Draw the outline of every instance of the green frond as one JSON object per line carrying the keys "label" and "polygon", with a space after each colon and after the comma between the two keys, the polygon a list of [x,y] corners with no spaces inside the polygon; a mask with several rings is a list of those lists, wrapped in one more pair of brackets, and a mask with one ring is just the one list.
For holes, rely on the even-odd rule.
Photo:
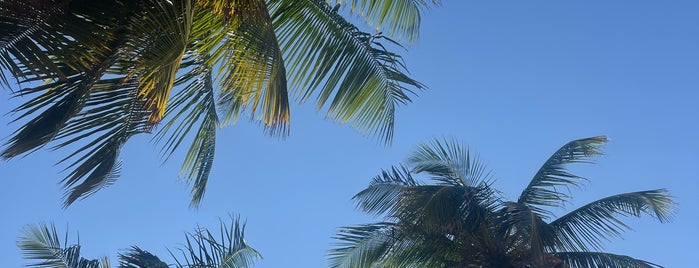
{"label": "green frond", "polygon": [[434,179],[444,183],[459,186],[476,186],[490,179],[491,175],[480,162],[477,157],[472,157],[469,148],[455,140],[438,139],[434,139],[431,143],[420,143],[415,151],[408,157],[407,162],[412,168],[412,172],[417,174],[423,172],[432,175]]}
{"label": "green frond", "polygon": [[599,267],[612,268],[662,268],[662,266],[649,262],[633,258],[628,256],[599,252],[559,252],[554,255],[562,260],[571,268],[595,268]]}
{"label": "green frond", "polygon": [[149,124],[154,125],[160,122],[164,114],[177,73],[180,68],[180,64],[187,47],[192,26],[194,7],[190,0],[170,1],[163,1],[151,0],[144,3],[150,8],[145,8],[129,21],[130,42],[126,46],[134,60],[131,64],[132,69],[127,70],[128,76],[134,78],[138,83],[138,98],[144,101],[145,109],[150,110]]}
{"label": "green frond", "polygon": [[420,185],[412,177],[408,169],[402,166],[400,167],[394,167],[390,170],[383,170],[381,175],[374,177],[369,187],[356,194],[353,198],[357,203],[357,207],[368,213],[376,215],[381,215],[389,211],[395,210],[395,206],[399,204],[402,192],[409,187],[414,187]]}
{"label": "green frond", "polygon": [[[1,1],[0,6],[0,51],[0,69],[6,70],[20,81],[28,79],[32,80],[36,78],[47,79],[64,80],[69,75],[64,72],[75,72],[90,70],[92,66],[101,61],[104,56],[113,52],[113,47],[109,44],[118,38],[114,30],[120,23],[119,19],[113,19],[124,17],[124,12],[133,8],[124,6],[116,1],[103,1],[95,3],[86,1]],[[107,14],[102,10],[111,10]]]}
{"label": "green frond", "polygon": [[405,40],[408,42],[413,42],[419,39],[421,19],[422,12],[432,6],[440,5],[440,0],[432,0],[428,1],[422,0],[348,0],[346,1],[338,0],[329,1],[334,5],[336,10],[345,5],[349,5],[351,13],[366,18],[366,22],[380,31],[386,32],[387,36],[401,40]]}
{"label": "green frond", "polygon": [[630,228],[619,216],[628,216],[639,217],[645,214],[661,222],[668,222],[672,216],[675,204],[665,189],[654,190],[626,193],[607,197],[587,204],[557,219],[550,223],[561,243],[561,250],[580,251],[587,251],[587,244],[596,249],[602,249],[602,241],[621,236],[621,232]]}
{"label": "green frond", "polygon": [[225,24],[226,28],[225,37],[219,48],[212,53],[212,61],[217,62],[211,66],[218,66],[216,80],[220,90],[219,106],[222,110],[224,124],[229,124],[236,121],[241,111],[249,108],[252,120],[260,120],[269,134],[275,136],[287,136],[289,129],[290,114],[287,87],[286,69],[280,47],[273,28],[273,24],[266,2],[261,0],[235,1],[233,13],[230,23]]}
{"label": "green frond", "polygon": [[24,258],[35,262],[26,265],[26,267],[49,268],[106,268],[101,260],[89,260],[80,256],[80,245],[75,245],[67,246],[67,241],[62,246],[54,225],[39,224],[26,226],[22,232],[17,243],[18,246],[22,252]]}
{"label": "green frond", "polygon": [[393,236],[395,232],[395,227],[393,223],[375,223],[349,227],[344,227],[340,229],[334,239],[337,240],[335,247],[328,252],[328,260],[330,267],[337,268],[383,267],[378,264],[381,264],[386,253],[391,251],[396,240]]}
{"label": "green frond", "polygon": [[315,96],[318,110],[326,110],[326,116],[330,119],[344,123],[348,122],[364,134],[378,135],[388,144],[392,139],[396,106],[410,102],[409,96],[412,92],[412,88],[422,89],[423,85],[407,75],[403,61],[399,55],[387,50],[380,41],[397,44],[384,36],[371,34],[360,31],[333,10],[326,1],[318,0],[286,1],[269,1],[274,27],[281,42],[288,69],[292,75],[289,83],[302,103]]}
{"label": "green frond", "polygon": [[[169,119],[162,127],[153,140],[159,142],[164,141],[162,151],[166,161],[198,123],[198,128],[194,134],[194,138],[187,153],[180,173],[192,187],[191,193],[192,197],[190,206],[197,207],[203,197],[214,160],[216,140],[216,132],[219,125],[219,121],[210,70],[204,66],[198,65],[190,68],[189,72],[182,75],[175,81],[175,85],[186,85],[172,98],[164,116]],[[190,67],[187,61],[182,65]],[[199,60],[195,58],[191,62]]]}
{"label": "green frond", "polygon": [[177,267],[216,267],[239,268],[252,267],[255,260],[262,258],[259,252],[249,246],[245,240],[245,223],[241,223],[239,217],[231,217],[231,223],[228,227],[223,221],[220,221],[220,230],[218,235],[215,235],[207,229],[201,228],[192,233],[187,233],[185,247],[178,250],[182,256],[178,258],[173,252],[170,252],[177,264]]}
{"label": "green frond", "polygon": [[542,166],[533,177],[529,184],[522,192],[517,202],[523,204],[530,206],[534,212],[544,219],[547,219],[552,214],[543,207],[559,207],[571,197],[560,189],[566,189],[571,186],[577,186],[582,181],[587,179],[570,173],[566,169],[566,165],[574,163],[589,163],[591,157],[601,155],[601,145],[607,142],[607,138],[603,136],[599,136],[589,138],[581,139],[569,142],[557,150]]}
{"label": "green frond", "polygon": [[[72,163],[67,166],[65,170],[71,170],[63,181],[65,188],[70,188],[65,197],[64,205],[68,206],[78,199],[85,197],[112,183],[118,174],[119,168],[118,156],[122,146],[131,137],[140,133],[146,133],[150,131],[147,120],[149,112],[143,110],[143,104],[136,96],[136,84],[119,78],[101,80],[93,86],[91,95],[80,114],[69,121],[56,137],[58,144],[54,149],[75,145],[81,146],[58,163],[62,163],[72,159]],[[90,142],[84,142],[87,138]]]}
{"label": "green frond", "polygon": [[143,250],[136,246],[132,246],[126,253],[119,253],[119,264],[118,268],[168,268],[169,266],[165,263],[161,261],[158,257],[152,254],[147,251]]}

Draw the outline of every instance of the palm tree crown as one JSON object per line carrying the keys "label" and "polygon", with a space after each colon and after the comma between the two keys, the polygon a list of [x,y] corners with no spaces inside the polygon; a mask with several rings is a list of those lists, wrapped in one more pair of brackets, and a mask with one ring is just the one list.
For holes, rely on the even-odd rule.
{"label": "palm tree crown", "polygon": [[[220,221],[220,231],[217,235],[205,228],[198,228],[193,232],[186,234],[186,242],[183,248],[177,249],[178,253],[170,252],[175,262],[174,267],[182,268],[195,267],[245,268],[253,266],[254,261],[262,257],[255,249],[248,245],[245,239],[245,223],[241,223],[239,217],[232,217],[230,225]],[[88,259],[81,256],[79,244],[69,245],[67,240],[62,243],[54,225],[38,224],[26,227],[20,236],[18,246],[26,259],[34,261],[26,267],[49,268],[110,268],[109,258]],[[136,246],[133,246],[128,250],[119,254],[119,268],[165,268],[170,267],[156,256]]]}
{"label": "palm tree crown", "polygon": [[[656,264],[626,256],[602,252],[602,241],[621,236],[621,232],[629,228],[622,217],[647,215],[662,222],[669,222],[675,204],[665,189],[625,193],[603,198],[585,205],[557,218],[550,210],[559,208],[572,197],[559,189],[576,186],[587,180],[565,170],[568,164],[590,162],[591,157],[601,154],[600,146],[608,140],[601,136],[572,141],[557,150],[541,167],[515,201],[507,201],[491,185],[492,177],[467,148],[455,141],[439,140],[419,146],[407,161],[408,167],[395,167],[374,178],[369,187],[354,196],[359,208],[365,212],[386,218],[383,222],[342,228],[337,236],[337,246],[328,253],[331,267],[541,267],[545,268],[612,267],[661,267]],[[435,184],[422,184],[412,177],[416,174],[427,174]]]}
{"label": "palm tree crown", "polygon": [[50,143],[53,149],[68,147],[73,152],[59,162],[66,164],[69,171],[63,182],[67,190],[64,202],[66,206],[112,183],[119,174],[119,150],[134,135],[151,132],[159,125],[155,140],[162,144],[162,151],[166,160],[189,136],[193,139],[185,157],[181,173],[192,186],[192,206],[197,206],[202,199],[213,162],[217,129],[235,122],[245,111],[272,136],[283,136],[288,133],[290,120],[289,99],[294,98],[303,103],[313,98],[318,109],[325,112],[330,120],[351,124],[363,133],[380,137],[386,142],[391,142],[396,106],[410,102],[410,95],[425,86],[408,76],[402,57],[388,49],[400,44],[396,41],[411,42],[418,37],[421,11],[438,4],[439,0],[421,1],[354,0],[347,3],[353,12],[364,16],[370,25],[381,31],[375,34],[364,32],[341,16],[338,9],[343,1],[301,0],[122,0],[99,1],[71,0],[1,0],[0,5],[0,81],[7,86],[13,78],[24,87],[13,93],[28,99],[13,111],[17,120],[23,124],[7,142],[0,156],[7,159],[27,154]]}

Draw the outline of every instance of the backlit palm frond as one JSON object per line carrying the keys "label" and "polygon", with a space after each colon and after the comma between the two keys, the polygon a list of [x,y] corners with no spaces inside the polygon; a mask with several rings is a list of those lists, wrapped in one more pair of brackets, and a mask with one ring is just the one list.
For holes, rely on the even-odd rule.
{"label": "backlit palm frond", "polygon": [[21,251],[25,259],[34,261],[35,263],[27,264],[26,267],[51,268],[108,268],[103,260],[89,260],[80,256],[80,245],[75,245],[67,246],[67,241],[62,246],[54,225],[38,224],[37,225],[25,227],[19,238],[17,244]]}
{"label": "backlit palm frond", "polygon": [[216,71],[215,81],[220,89],[219,104],[223,116],[222,123],[227,124],[234,123],[243,110],[249,109],[252,120],[259,120],[264,126],[268,134],[275,136],[284,136],[288,134],[290,117],[286,71],[282,55],[269,13],[267,4],[262,0],[235,1],[232,7],[232,15],[227,22],[225,17],[219,17],[226,30],[220,33],[225,35],[220,45],[211,51],[210,56],[211,65]]}
{"label": "backlit palm frond", "polygon": [[668,222],[672,216],[675,204],[665,189],[626,193],[608,197],[589,203],[553,221],[551,225],[562,245],[561,250],[578,251],[587,251],[587,244],[596,249],[602,249],[602,241],[621,236],[621,232],[631,228],[622,221],[621,216],[628,216],[639,217],[645,214],[662,222]]}
{"label": "backlit palm frond", "polygon": [[328,261],[331,267],[338,268],[384,267],[380,265],[384,260],[384,256],[392,250],[393,245],[396,241],[395,234],[395,227],[393,223],[375,223],[370,224],[341,228],[335,238],[337,241],[335,247],[328,252]]}
{"label": "backlit palm frond", "polygon": [[431,175],[437,180],[447,184],[458,186],[476,186],[490,178],[490,174],[480,162],[477,157],[472,156],[468,147],[455,140],[445,140],[434,139],[432,142],[419,144],[416,150],[408,157],[407,162],[412,168],[412,172],[417,173],[425,172]]}
{"label": "backlit palm frond", "polygon": [[175,85],[185,85],[182,89],[174,96],[166,110],[165,117],[169,119],[156,135],[155,140],[164,142],[162,151],[167,159],[182,142],[189,133],[194,129],[194,138],[187,153],[180,173],[192,186],[191,194],[192,198],[190,205],[195,208],[202,200],[214,160],[216,140],[216,133],[219,123],[210,69],[193,62],[204,60],[192,56],[192,59],[184,62],[182,66],[191,67],[189,72],[181,76],[175,81]]}
{"label": "backlit palm frond", "polygon": [[440,4],[440,0],[431,0],[427,1],[423,0],[350,0],[346,1],[338,0],[334,0],[330,3],[336,5],[335,9],[337,9],[342,5],[349,5],[351,9],[351,13],[364,17],[369,24],[378,30],[386,32],[387,36],[401,40],[412,42],[419,39],[421,16],[422,10]]}
{"label": "backlit palm frond", "polygon": [[163,262],[156,256],[152,254],[147,251],[143,250],[136,246],[132,246],[126,253],[119,253],[119,264],[118,268],[168,268],[169,266]]}
{"label": "backlit palm frond", "polygon": [[379,40],[394,44],[391,40],[379,35],[368,34],[360,31],[333,10],[326,1],[318,0],[286,1],[271,1],[270,8],[273,12],[274,29],[281,41],[288,68],[293,75],[290,77],[291,85],[302,102],[313,96],[317,97],[316,104],[319,110],[327,109],[327,118],[344,123],[348,122],[365,134],[379,135],[387,144],[392,140],[396,105],[404,104],[410,101],[409,95],[413,88],[422,89],[423,85],[409,77],[405,72],[405,66],[400,56],[387,50]]}
{"label": "backlit palm frond", "polygon": [[98,65],[107,54],[113,53],[113,46],[109,45],[118,37],[116,29],[121,23],[120,18],[127,17],[126,13],[130,12],[135,8],[124,4],[128,2],[104,1],[98,2],[80,0],[76,1],[0,1],[0,69],[5,69],[21,82],[28,80],[43,79],[64,80],[69,74],[64,72],[78,72],[92,69],[92,65]]}
{"label": "backlit palm frond", "polygon": [[531,207],[534,212],[544,219],[547,219],[551,213],[542,207],[559,207],[571,197],[562,190],[567,190],[569,186],[576,186],[586,178],[569,173],[566,169],[566,165],[574,163],[589,163],[591,157],[602,154],[600,146],[607,142],[607,138],[602,136],[588,138],[571,141],[560,148],[546,161],[533,177],[529,184],[522,192],[517,202]]}
{"label": "backlit palm frond", "polygon": [[183,57],[187,47],[192,26],[194,7],[190,0],[166,1],[159,1],[154,0],[143,3],[146,7],[129,21],[130,36],[127,50],[132,54],[128,55],[133,59],[132,68],[126,69],[130,78],[138,82],[138,98],[144,101],[145,108],[150,110],[149,124],[154,125],[160,122],[165,112],[168,100]]}
{"label": "backlit palm frond", "polygon": [[67,123],[65,128],[61,129],[56,138],[59,143],[54,149],[75,145],[80,147],[60,161],[64,162],[73,159],[66,169],[71,171],[63,181],[65,187],[69,189],[65,196],[64,205],[68,206],[78,199],[85,197],[112,183],[119,171],[119,165],[118,156],[121,148],[128,139],[136,134],[149,132],[148,117],[150,113],[143,108],[144,104],[137,97],[137,84],[122,78],[101,79],[92,88],[92,92],[82,111]]}
{"label": "backlit palm frond", "polygon": [[[101,51],[95,51],[89,47],[85,47],[81,44],[74,44],[74,40],[67,41],[64,47],[55,48],[56,51],[36,52],[41,54],[64,53],[59,56],[50,56],[55,61],[51,64],[61,70],[59,76],[54,72],[31,72],[25,71],[23,82],[30,86],[16,92],[15,96],[19,97],[32,96],[29,100],[12,111],[18,114],[16,121],[35,114],[40,114],[24,124],[7,143],[1,154],[3,158],[11,158],[32,151],[52,141],[60,130],[65,127],[66,123],[82,109],[89,96],[92,87],[122,55],[119,48],[125,43],[124,35],[112,35],[105,29],[101,35],[94,35],[81,38],[88,39],[97,39],[104,43],[93,41],[84,42]],[[63,59],[69,55],[75,50],[87,50],[90,56],[85,56],[84,60],[90,59],[88,63],[89,67],[81,68],[69,65],[70,61]],[[78,20],[68,28],[81,28],[82,20]],[[33,68],[25,65],[19,69]],[[96,30],[86,26],[87,31]],[[42,81],[43,85],[34,85]],[[88,16],[87,14],[79,13],[83,16]],[[70,45],[81,46],[76,48]]]}
{"label": "backlit palm frond", "polygon": [[179,249],[182,257],[178,258],[175,254],[171,253],[177,264],[177,267],[216,267],[239,268],[252,267],[255,260],[262,258],[259,252],[249,246],[245,240],[245,223],[241,223],[239,217],[232,218],[232,222],[228,227],[222,220],[220,223],[220,232],[216,236],[207,229],[199,229],[193,233],[187,233],[186,238],[187,243],[184,248]]}
{"label": "backlit palm frond", "polygon": [[384,170],[381,175],[375,177],[372,181],[369,187],[368,187],[357,194],[352,198],[357,202],[357,206],[364,211],[376,215],[381,215],[390,211],[395,211],[396,207],[400,204],[401,195],[406,188],[418,186],[418,182],[413,179],[408,168],[402,167],[394,167],[390,170]]}
{"label": "backlit palm frond", "polygon": [[619,255],[601,252],[559,252],[554,255],[562,260],[571,268],[595,268],[599,267],[612,268],[662,268],[662,266],[649,262],[622,255]]}

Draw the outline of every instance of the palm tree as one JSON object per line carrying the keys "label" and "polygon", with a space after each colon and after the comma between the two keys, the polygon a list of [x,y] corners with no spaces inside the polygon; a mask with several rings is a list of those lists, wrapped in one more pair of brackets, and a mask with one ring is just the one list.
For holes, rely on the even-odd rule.
{"label": "palm tree", "polygon": [[[194,232],[186,234],[186,243],[183,248],[178,250],[180,254],[170,253],[175,262],[174,266],[179,268],[192,267],[224,267],[233,268],[252,267],[256,259],[261,258],[260,254],[246,243],[244,238],[245,224],[240,222],[239,217],[233,218],[230,225],[220,222],[220,233],[215,235],[205,228],[199,228]],[[33,260],[27,267],[47,268],[110,268],[110,262],[106,257],[92,260],[80,256],[80,244],[67,245],[67,236],[62,246],[54,225],[38,224],[25,228],[18,241],[18,246],[22,251],[26,259]],[[119,268],[165,268],[170,267],[156,256],[136,246],[134,246],[125,252],[119,254]]]}
{"label": "palm tree", "polygon": [[342,1],[305,0],[117,0],[101,1],[71,0],[0,0],[0,79],[8,88],[12,79],[24,87],[12,92],[27,100],[12,111],[23,125],[10,137],[0,155],[4,160],[25,155],[51,143],[51,149],[68,148],[68,156],[61,160],[70,172],[62,181],[67,190],[64,201],[65,207],[112,183],[119,173],[119,149],[134,135],[153,132],[160,125],[154,140],[161,143],[165,160],[188,138],[193,139],[183,162],[181,174],[191,185],[191,206],[197,206],[202,199],[214,158],[217,129],[234,123],[246,111],[251,120],[263,125],[266,133],[273,136],[287,136],[290,120],[289,99],[294,98],[302,103],[314,98],[317,109],[326,113],[330,120],[350,124],[365,134],[379,137],[388,144],[392,139],[395,107],[410,102],[411,94],[425,86],[408,76],[402,57],[391,50],[418,38],[421,11],[439,4],[438,0],[423,1],[361,0],[348,2],[353,13],[364,16],[369,25],[379,30],[375,33],[364,32],[344,18],[338,10]]}
{"label": "palm tree", "polygon": [[[617,237],[629,227],[622,219],[626,216],[649,216],[663,222],[669,222],[675,204],[666,190],[662,189],[626,193],[603,198],[580,207],[562,216],[556,218],[551,210],[561,208],[572,196],[560,190],[577,186],[587,180],[565,170],[569,164],[590,162],[592,157],[601,154],[601,146],[608,140],[601,136],[572,141],[557,150],[542,166],[519,196],[518,201],[507,201],[491,185],[492,177],[467,148],[455,141],[440,140],[420,145],[406,161],[410,168],[395,167],[374,178],[369,187],[354,196],[359,208],[367,213],[386,218],[383,222],[341,228],[337,237],[338,245],[329,252],[330,267],[541,267],[545,268],[612,267],[661,267],[656,264],[626,256],[602,252],[602,241]],[[435,184],[422,184],[412,177],[417,174],[427,174]]]}

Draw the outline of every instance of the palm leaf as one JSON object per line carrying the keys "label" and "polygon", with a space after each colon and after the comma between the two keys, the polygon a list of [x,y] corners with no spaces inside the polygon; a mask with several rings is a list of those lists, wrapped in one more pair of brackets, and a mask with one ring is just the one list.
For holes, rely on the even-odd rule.
{"label": "palm leaf", "polygon": [[24,258],[35,261],[34,263],[25,265],[28,267],[54,268],[97,268],[106,267],[103,260],[89,260],[80,256],[80,245],[61,245],[60,239],[53,224],[49,226],[45,224],[36,224],[38,225],[25,227],[19,238],[17,244],[23,254]]}
{"label": "palm leaf", "polygon": [[210,66],[218,66],[218,74],[215,78],[220,89],[219,106],[222,110],[224,124],[234,123],[242,110],[250,109],[252,119],[261,121],[270,135],[287,136],[290,117],[288,98],[286,71],[281,52],[266,3],[261,0],[236,1],[232,8],[232,17],[218,16],[226,31],[217,32],[226,36],[221,39],[220,46],[216,47],[208,54],[211,62]]}
{"label": "palm leaf", "polygon": [[596,249],[602,249],[602,240],[608,240],[612,238],[620,237],[622,231],[630,229],[618,216],[630,216],[639,217],[645,214],[662,222],[668,222],[672,215],[675,204],[665,189],[654,190],[626,193],[607,197],[587,204],[557,219],[550,223],[562,245],[562,250],[579,251],[587,251],[587,244]]}
{"label": "palm leaf", "polygon": [[360,31],[331,9],[327,2],[320,0],[286,1],[269,1],[275,30],[281,42],[288,69],[294,74],[290,77],[291,86],[302,102],[315,95],[317,99],[316,103],[318,110],[326,110],[327,118],[344,123],[348,122],[365,134],[379,135],[388,144],[392,138],[396,105],[404,104],[410,101],[408,94],[412,92],[409,87],[420,89],[424,86],[405,74],[405,66],[400,56],[387,50],[379,40],[384,40],[395,45],[395,42],[380,35],[372,35]]}
{"label": "palm leaf", "polygon": [[[169,119],[163,126],[155,137],[155,141],[164,141],[162,150],[167,160],[197,123],[199,126],[195,133],[194,138],[186,155],[180,175],[185,177],[188,183],[192,183],[191,197],[192,197],[190,205],[195,208],[202,200],[213,163],[215,151],[216,131],[219,124],[219,119],[217,113],[210,69],[199,66],[193,66],[189,72],[181,76],[175,81],[175,85],[187,84],[172,98],[164,116]],[[185,61],[182,66],[190,68],[191,62],[199,60],[195,57],[190,61]]]}
{"label": "palm leaf", "polygon": [[476,186],[490,178],[490,172],[486,171],[484,166],[480,163],[476,157],[472,157],[468,148],[454,140],[449,141],[445,139],[440,141],[436,139],[431,142],[419,144],[417,149],[408,157],[407,164],[413,167],[412,172],[417,173],[425,172],[431,175],[437,180],[447,184],[451,184],[457,186]]}
{"label": "palm leaf", "polygon": [[337,268],[345,267],[349,268],[354,267],[378,267],[377,264],[380,264],[386,253],[390,251],[396,240],[393,234],[395,227],[393,223],[375,223],[371,224],[341,228],[335,238],[337,241],[336,246],[328,252],[328,259],[330,267]]}
{"label": "palm leaf", "polygon": [[251,267],[255,260],[263,257],[255,249],[249,246],[245,240],[245,223],[241,223],[239,217],[232,218],[232,223],[227,227],[222,220],[220,223],[220,231],[217,237],[207,229],[199,228],[196,232],[186,234],[186,244],[184,248],[179,249],[182,257],[178,258],[173,252],[170,252],[176,262],[178,267],[217,267],[236,268]]}
{"label": "palm leaf", "polygon": [[428,1],[422,0],[353,0],[349,1],[335,0],[330,2],[336,5],[335,9],[347,2],[351,9],[351,13],[359,15],[366,18],[366,22],[373,26],[378,30],[386,32],[389,37],[395,38],[412,42],[419,39],[421,16],[421,12],[433,5],[439,5],[441,1],[437,0],[432,0]]}
{"label": "palm leaf", "polygon": [[163,262],[156,256],[136,246],[132,246],[126,253],[119,253],[119,268],[165,268],[170,267]]}
{"label": "palm leaf", "polygon": [[552,214],[541,206],[555,207],[559,207],[571,197],[556,187],[566,188],[570,186],[576,186],[585,179],[570,173],[566,170],[566,165],[574,163],[589,163],[589,158],[601,154],[600,146],[606,142],[607,138],[603,136],[599,136],[589,138],[581,139],[569,142],[557,150],[542,166],[533,177],[529,184],[522,192],[517,202],[531,207],[536,214],[546,220]]}
{"label": "palm leaf", "polygon": [[555,254],[555,256],[563,260],[570,268],[595,268],[599,267],[612,268],[659,268],[664,267],[659,265],[627,256],[600,252],[560,252]]}
{"label": "palm leaf", "polygon": [[419,186],[418,182],[413,179],[408,169],[402,166],[400,167],[394,167],[390,170],[384,170],[381,175],[374,177],[369,187],[356,194],[353,198],[357,203],[357,207],[368,213],[376,215],[381,215],[390,211],[395,211],[396,207],[400,202],[401,195],[405,188]]}

